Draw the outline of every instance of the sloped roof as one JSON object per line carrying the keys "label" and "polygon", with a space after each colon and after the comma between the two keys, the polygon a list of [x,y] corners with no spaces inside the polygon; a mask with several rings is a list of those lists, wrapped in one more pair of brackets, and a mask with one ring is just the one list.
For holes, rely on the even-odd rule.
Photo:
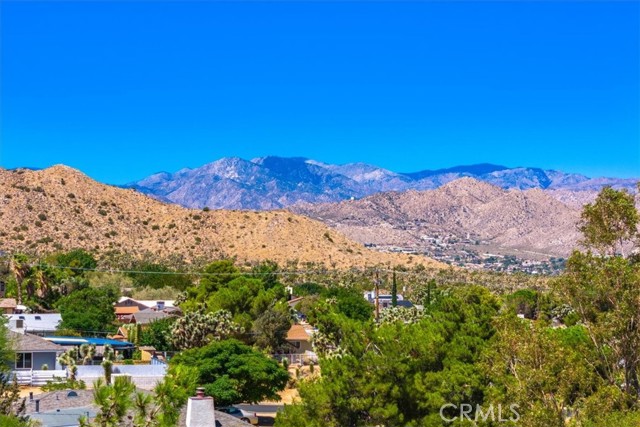
{"label": "sloped roof", "polygon": [[17,301],[13,298],[4,298],[0,299],[0,308],[14,308],[14,310],[17,306]]}
{"label": "sloped roof", "polygon": [[18,314],[6,315],[10,321],[20,319],[24,320],[24,327],[26,330],[49,331],[53,331],[57,330],[62,320],[61,313],[42,313],[40,314]]}
{"label": "sloped roof", "polygon": [[299,324],[293,324],[287,333],[286,339],[290,341],[310,341],[310,335],[303,325]]}
{"label": "sloped roof", "polygon": [[114,310],[115,308],[115,314],[118,315],[126,315],[135,313],[141,310],[138,306],[124,306],[120,307],[115,305]]}
{"label": "sloped roof", "polygon": [[128,297],[121,297],[116,304],[116,306],[125,306],[121,304],[129,301],[134,304],[141,305],[150,308],[156,307],[158,302],[163,302],[165,307],[175,307],[175,300],[164,300],[160,299],[156,300],[136,300],[132,298]]}
{"label": "sloped roof", "polygon": [[25,334],[20,334],[12,331],[8,331],[9,337],[13,343],[15,351],[30,352],[64,352],[65,348],[35,335]]}
{"label": "sloped roof", "polygon": [[139,324],[147,324],[157,320],[163,319],[169,317],[173,317],[173,316],[162,311],[143,310],[133,314],[127,317]]}

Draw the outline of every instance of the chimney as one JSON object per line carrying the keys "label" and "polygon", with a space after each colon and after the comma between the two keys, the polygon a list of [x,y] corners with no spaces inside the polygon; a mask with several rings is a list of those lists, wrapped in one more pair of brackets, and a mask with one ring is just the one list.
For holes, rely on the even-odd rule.
{"label": "chimney", "polygon": [[204,394],[204,388],[200,387],[197,390],[195,397],[190,397],[187,406],[186,427],[209,427],[216,426],[214,408],[214,402],[212,397],[206,396]]}
{"label": "chimney", "polygon": [[157,311],[163,311],[165,308],[165,302],[163,301],[157,301]]}

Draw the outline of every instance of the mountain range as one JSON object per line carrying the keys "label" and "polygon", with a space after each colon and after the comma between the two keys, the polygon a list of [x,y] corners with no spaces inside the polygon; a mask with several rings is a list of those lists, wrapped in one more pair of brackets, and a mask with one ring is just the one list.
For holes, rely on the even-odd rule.
{"label": "mountain range", "polygon": [[539,189],[547,190],[557,199],[578,204],[593,198],[594,193],[607,184],[617,188],[633,189],[637,179],[601,178],[591,178],[583,175],[531,167],[508,167],[490,164],[480,164],[442,169],[403,173],[395,172],[365,163],[352,163],[341,165],[329,164],[301,157],[289,158],[270,156],[248,160],[237,158],[224,158],[194,169],[183,169],[174,173],[160,172],[125,186],[149,195],[160,200],[192,208],[271,210],[284,208],[301,203],[323,203],[357,199],[381,192],[416,190],[431,190],[458,179],[468,177],[505,189],[516,189],[520,190]]}
{"label": "mountain range", "polygon": [[240,264],[271,259],[283,265],[323,265],[329,268],[343,268],[381,265],[421,265],[440,268],[445,266],[426,257],[379,252],[352,241],[320,222],[286,211],[259,211],[195,210],[161,202],[135,191],[98,183],[75,169],[60,165],[41,170],[16,169],[12,170],[0,169],[0,252],[24,252],[36,254],[47,254],[55,251],[83,248],[102,256],[113,253],[135,257],[152,256],[162,259],[178,256],[188,262],[233,257]]}
{"label": "mountain range", "polygon": [[471,178],[461,178],[433,190],[378,193],[361,199],[334,203],[297,205],[291,208],[294,212],[320,220],[336,229],[350,238],[370,246],[406,248],[420,252],[435,252],[436,257],[466,252],[470,250],[498,253],[519,252],[520,258],[528,258],[533,254],[552,256],[566,256],[578,243],[580,236],[577,225],[580,218],[580,209],[563,203],[544,191],[536,188],[525,190],[508,190]]}

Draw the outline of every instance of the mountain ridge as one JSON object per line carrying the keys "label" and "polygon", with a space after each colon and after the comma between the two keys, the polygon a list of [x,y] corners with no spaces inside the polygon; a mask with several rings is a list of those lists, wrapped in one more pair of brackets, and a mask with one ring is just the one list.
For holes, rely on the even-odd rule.
{"label": "mountain ridge", "polygon": [[455,166],[449,168],[400,173],[361,162],[340,165],[330,164],[303,157],[290,157],[267,156],[246,160],[236,157],[222,158],[197,168],[181,170],[175,173],[161,172],[123,186],[135,189],[158,199],[192,208],[252,209],[265,210],[286,208],[301,203],[323,203],[362,198],[380,192],[436,189],[454,180],[469,177],[492,184],[504,189],[518,189],[523,190],[536,188],[553,191],[597,191],[605,185],[629,189],[634,187],[636,179],[596,177],[590,178],[584,175],[532,167],[510,167],[488,163]]}
{"label": "mountain ridge", "polygon": [[[563,203],[544,190],[536,188],[524,190],[506,189],[465,176],[433,190],[379,193],[357,200],[320,204],[307,204],[290,207],[291,211],[320,220],[333,227],[352,239],[370,246],[411,248],[417,252],[430,253],[437,245],[432,244],[434,240],[445,240],[456,243],[465,241],[477,250],[518,251],[532,251],[549,256],[567,256],[578,244],[580,235],[578,230],[581,208]],[[447,249],[447,243],[440,247]]]}
{"label": "mountain ridge", "polygon": [[0,251],[7,252],[21,251],[36,254],[45,254],[55,251],[82,248],[101,254],[116,251],[136,257],[152,254],[161,258],[179,254],[187,263],[197,259],[235,258],[239,264],[269,259],[283,264],[298,263],[302,266],[309,263],[330,268],[344,268],[380,265],[424,265],[442,269],[446,266],[425,257],[376,252],[349,240],[340,233],[315,220],[284,211],[208,211],[187,209],[177,205],[164,203],[132,190],[98,183],[80,171],[62,164],[38,171],[0,169]]}

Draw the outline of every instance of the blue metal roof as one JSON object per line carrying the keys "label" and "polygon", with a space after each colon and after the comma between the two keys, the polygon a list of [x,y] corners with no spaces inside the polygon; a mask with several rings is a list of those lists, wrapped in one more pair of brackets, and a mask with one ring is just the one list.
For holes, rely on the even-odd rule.
{"label": "blue metal roof", "polygon": [[111,339],[90,337],[79,337],[52,336],[43,338],[56,344],[63,345],[73,345],[92,344],[97,346],[101,346],[110,345],[113,349],[134,348],[136,346],[132,343],[124,341],[119,341]]}
{"label": "blue metal roof", "polygon": [[135,348],[134,344],[129,342],[103,338],[84,338],[91,344],[98,346],[102,346],[109,345],[114,348]]}

